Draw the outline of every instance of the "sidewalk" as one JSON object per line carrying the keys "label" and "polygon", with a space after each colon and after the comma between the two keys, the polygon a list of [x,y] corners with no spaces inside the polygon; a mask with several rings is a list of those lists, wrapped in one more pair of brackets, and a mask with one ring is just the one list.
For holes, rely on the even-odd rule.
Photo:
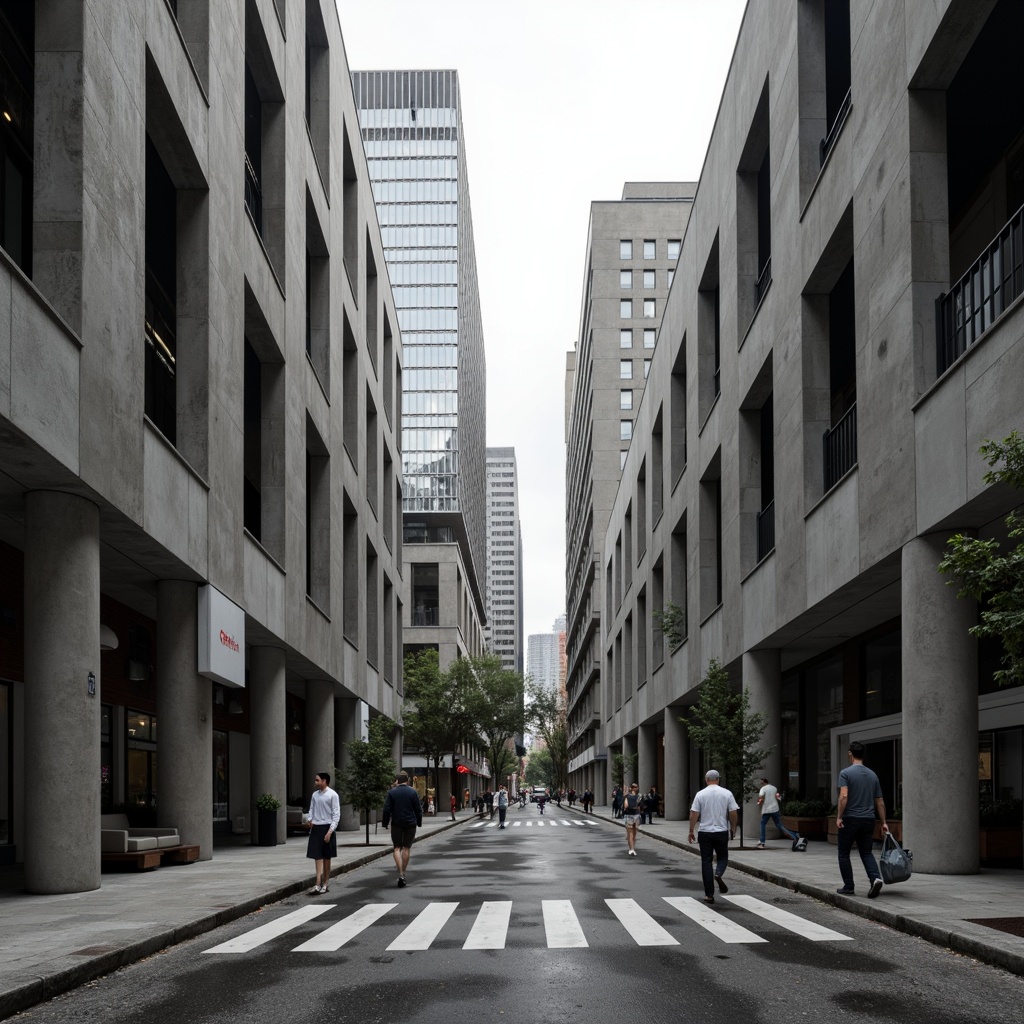
{"label": "sidewalk", "polygon": [[[22,893],[20,868],[0,868],[0,1019],[173,945],[313,886],[312,864],[305,857],[305,836],[296,836],[275,847],[216,846],[213,860],[144,872],[104,873],[100,890],[48,897]],[[730,870],[750,874],[1024,976],[1024,937],[975,923],[972,919],[1016,919],[1018,931],[1024,932],[1024,871],[986,870],[975,876],[914,875],[907,883],[885,888],[877,900],[867,901],[861,866],[854,860],[859,896],[837,896],[839,881],[835,847],[822,842],[810,843],[806,854],[791,853],[789,842],[778,840],[763,851],[731,843]],[[694,861],[684,861],[683,883],[701,894],[696,848],[686,843],[688,823],[661,820],[640,829],[639,860],[655,841],[687,851]],[[387,834],[370,830],[371,847],[364,846],[364,831],[341,834],[333,874],[339,875],[391,853]],[[423,820],[421,839],[480,819],[465,810],[454,825],[445,814]],[[619,828],[606,808],[591,816]],[[559,816],[582,813],[552,806],[550,811]]]}
{"label": "sidewalk", "polygon": [[[745,839],[741,850],[738,839],[729,844],[729,871],[740,871],[813,897],[848,911],[1020,975],[1024,975],[1024,871],[1011,869],[983,869],[977,876],[914,874],[908,881],[883,888],[878,898],[868,901],[866,876],[855,850],[852,857],[857,896],[849,897],[835,893],[840,884],[836,847],[824,842],[810,842],[805,853],[792,853],[789,840],[769,840],[765,850],[755,849],[756,839]],[[696,859],[695,895],[701,894],[698,846],[687,843],[688,821],[667,821],[658,817],[653,825],[641,826],[637,847],[640,858],[651,839],[688,851]],[[605,807],[591,815],[619,825]],[[980,920],[999,921],[1013,932],[976,922]]]}

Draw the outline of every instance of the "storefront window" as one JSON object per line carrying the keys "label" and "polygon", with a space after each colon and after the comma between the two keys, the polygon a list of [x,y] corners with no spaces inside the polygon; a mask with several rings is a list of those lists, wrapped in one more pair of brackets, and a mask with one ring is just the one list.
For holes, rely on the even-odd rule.
{"label": "storefront window", "polygon": [[155,717],[147,713],[129,710],[126,721],[127,737],[127,812],[155,812],[157,795],[156,750],[156,726]]}
{"label": "storefront window", "polygon": [[843,723],[843,662],[841,654],[813,666],[805,671],[805,696],[806,708],[805,721],[807,749],[813,752],[814,760],[808,785],[804,787],[804,797],[808,799],[819,798],[834,803],[834,795],[831,790],[831,730]]}
{"label": "storefront window", "polygon": [[12,771],[11,756],[11,689],[9,685],[0,683],[0,845],[12,843],[10,816],[12,799],[11,788]]}
{"label": "storefront window", "polygon": [[112,730],[113,710],[111,706],[104,704],[101,708],[101,813],[113,813],[113,761]]}
{"label": "storefront window", "polygon": [[228,804],[228,733],[223,731],[213,730],[213,821],[226,821],[229,815]]}
{"label": "storefront window", "polygon": [[1005,801],[1024,799],[1024,729],[1018,727],[979,734],[979,789],[980,801],[983,806]]}
{"label": "storefront window", "polygon": [[901,678],[901,631],[897,629],[885,635],[866,642],[863,649],[864,681],[863,697],[864,711],[863,717],[870,718],[899,713],[902,709]]}
{"label": "storefront window", "polygon": [[799,674],[794,674],[783,679],[781,690],[781,728],[780,743],[781,779],[777,784],[780,791],[793,794],[794,798],[801,792],[800,767],[799,720]]}

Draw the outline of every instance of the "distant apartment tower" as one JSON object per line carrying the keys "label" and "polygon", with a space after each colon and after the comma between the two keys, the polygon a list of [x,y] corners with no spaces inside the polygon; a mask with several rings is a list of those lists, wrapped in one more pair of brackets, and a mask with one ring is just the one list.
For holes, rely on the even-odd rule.
{"label": "distant apartment tower", "polygon": [[352,81],[384,249],[405,350],[402,386],[402,447],[405,596],[405,650],[436,648],[443,668],[458,656],[483,653],[485,536],[485,359],[457,73],[453,70],[352,72]]}
{"label": "distant apartment tower", "polygon": [[505,668],[521,673],[523,669],[522,546],[519,514],[517,466],[514,447],[486,449],[487,546],[485,598],[487,622],[485,632],[491,651],[500,656]]}
{"label": "distant apartment tower", "polygon": [[554,623],[551,632],[546,633],[532,634],[528,637],[527,652],[527,671],[532,680],[549,692],[559,693],[565,689],[565,616],[559,616]]}
{"label": "distant apartment tower", "polygon": [[[571,784],[577,789],[590,788],[602,803],[605,793],[604,749],[600,733],[606,714],[599,650],[604,581],[595,568],[603,563],[602,541],[632,437],[633,423],[641,399],[695,191],[693,183],[625,183],[621,200],[592,202],[578,340],[567,361],[566,400],[566,527],[567,671],[566,682]],[[624,552],[622,565],[631,565],[631,552]]]}

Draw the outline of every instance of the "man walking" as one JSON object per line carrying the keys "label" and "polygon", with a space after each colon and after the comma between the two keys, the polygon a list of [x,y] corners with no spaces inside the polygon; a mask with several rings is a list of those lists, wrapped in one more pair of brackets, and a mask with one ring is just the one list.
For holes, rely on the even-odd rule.
{"label": "man walking", "polygon": [[843,886],[836,891],[843,895],[854,895],[855,889],[850,853],[855,843],[869,880],[868,898],[877,898],[883,886],[878,865],[872,850],[876,810],[884,833],[888,832],[885,805],[877,775],[863,764],[865,748],[862,742],[852,741],[848,753],[851,764],[840,772],[836,823],[838,831],[838,859]]}
{"label": "man walking", "polygon": [[408,785],[409,778],[407,772],[401,771],[397,778],[397,783],[388,793],[383,806],[382,823],[386,829],[390,824],[393,847],[393,854],[398,873],[398,887],[406,887],[406,872],[417,828],[422,825],[422,805],[415,789]]}
{"label": "man walking", "polygon": [[[705,894],[704,903],[714,904],[714,883],[717,882],[719,891],[724,894],[728,892],[728,888],[722,876],[728,865],[728,843],[737,825],[738,804],[732,792],[719,785],[720,776],[717,770],[711,769],[705,775],[707,786],[695,795],[690,812],[690,824],[688,841],[693,844],[696,831],[701,855],[702,877]],[[713,856],[718,864],[713,868]]]}
{"label": "man walking", "polygon": [[495,800],[497,806],[499,818],[499,828],[504,830],[509,801],[506,787],[503,784],[496,795]]}
{"label": "man walking", "polygon": [[761,777],[762,785],[760,789],[757,802],[761,809],[760,828],[760,840],[756,849],[765,849],[766,837],[766,827],[769,820],[773,821],[777,829],[793,841],[795,851],[799,833],[790,832],[781,822],[780,811],[780,798],[777,788],[770,784],[767,777]]}
{"label": "man walking", "polygon": [[340,818],[340,801],[337,793],[329,787],[330,775],[324,771],[316,775],[314,780],[315,788],[311,798],[308,814],[310,832],[307,845],[307,859],[315,859],[316,885],[306,894],[311,896],[329,892],[331,860],[337,854],[336,831]]}

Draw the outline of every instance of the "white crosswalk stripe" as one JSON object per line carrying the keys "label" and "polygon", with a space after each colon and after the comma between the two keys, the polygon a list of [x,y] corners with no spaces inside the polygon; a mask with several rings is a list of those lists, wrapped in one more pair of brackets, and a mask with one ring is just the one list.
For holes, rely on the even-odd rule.
{"label": "white crosswalk stripe", "polygon": [[[527,925],[535,922],[536,904],[521,901],[519,916],[513,920],[513,901],[483,901],[461,948],[468,950],[504,949],[514,920]],[[202,952],[220,954],[248,953],[338,908],[336,904],[317,904],[295,910]],[[334,952],[353,940],[401,905],[394,903],[365,904],[294,948],[292,952]],[[684,924],[669,931],[633,898],[604,899],[604,903],[631,938],[639,946],[679,945],[686,937]],[[692,897],[662,897],[691,922],[724,943],[763,943],[769,940],[742,926],[735,918]],[[738,895],[723,897],[733,907],[811,941],[848,941],[852,938],[747,895]],[[386,949],[391,950],[428,950],[448,924],[460,904],[456,902],[430,902]],[[545,945],[551,949],[586,948],[589,944],[571,900],[541,900]],[[453,924],[450,931],[460,938],[465,933]]]}
{"label": "white crosswalk stripe", "polygon": [[743,895],[724,896],[728,901],[802,937],[814,941],[852,941],[852,937],[844,935],[833,930],[804,919],[796,915],[765,903],[752,897]]}
{"label": "white crosswalk stripe", "polygon": [[[551,820],[524,820],[509,821],[505,824],[509,827],[519,827],[526,826],[531,827],[535,825],[539,827],[559,827],[564,826],[569,827],[576,826],[584,828],[594,826],[594,822],[586,820],[569,820],[563,819],[559,821]],[[469,829],[497,828],[500,822],[487,820],[468,825]]]}

